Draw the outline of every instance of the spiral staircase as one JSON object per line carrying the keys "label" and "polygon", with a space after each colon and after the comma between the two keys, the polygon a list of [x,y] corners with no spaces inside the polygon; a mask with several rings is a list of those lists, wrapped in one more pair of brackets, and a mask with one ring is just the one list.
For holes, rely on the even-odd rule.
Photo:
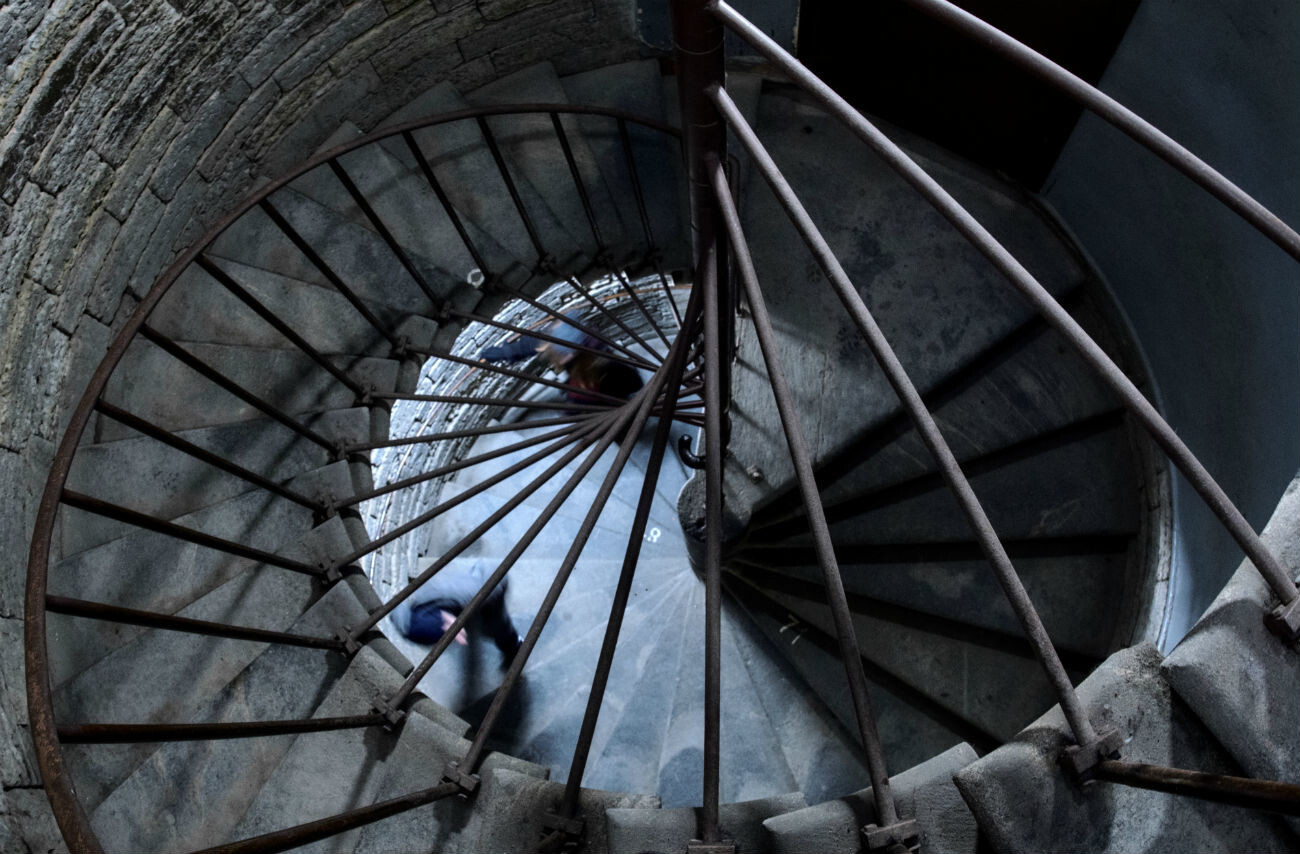
{"label": "spiral staircase", "polygon": [[[1247,563],[1186,641],[1164,659],[1150,643],[1161,626],[1169,567],[1169,469],[1137,418],[1063,335],[1004,284],[1003,275],[815,98],[772,77],[730,72],[725,92],[794,185],[918,390],[1019,573],[1084,712],[1108,740],[1072,774],[1056,766],[1077,735],[945,478],[828,280],[835,275],[811,261],[752,149],[735,144],[724,166],[762,288],[740,297],[743,261],[714,289],[700,262],[699,180],[679,141],[688,60],[676,69],[646,60],[562,78],[541,64],[466,94],[441,83],[365,135],[347,123],[294,174],[273,178],[177,262],[147,296],[90,385],[50,480],[29,581],[29,673],[41,767],[73,851],[586,852],[781,851],[1296,850],[1300,826],[1212,794],[1240,776],[1300,780],[1295,754],[1270,749],[1297,711],[1268,726],[1240,727],[1239,693],[1220,689],[1234,665],[1268,685],[1296,685],[1295,653],[1264,628],[1273,594]],[[1147,385],[1140,353],[1100,279],[1064,230],[1033,197],[918,138],[889,134],[1016,256],[1139,387]],[[393,609],[438,571],[472,561],[507,579],[507,604],[525,643],[512,663],[482,644],[418,646],[393,629]],[[521,334],[545,335],[560,316],[572,317],[647,381],[634,398],[575,405],[540,358],[510,368],[478,361],[481,348]],[[787,451],[787,402],[802,420],[855,645],[846,657],[845,632],[798,460]],[[1213,774],[1198,801],[1118,777],[1122,759]],[[1294,513],[1281,512],[1265,539],[1294,576]],[[875,735],[865,735],[846,664],[855,659],[868,681]],[[1295,787],[1277,783],[1268,808],[1296,816]],[[709,292],[733,306],[708,335]],[[893,779],[873,767],[882,749]]]}

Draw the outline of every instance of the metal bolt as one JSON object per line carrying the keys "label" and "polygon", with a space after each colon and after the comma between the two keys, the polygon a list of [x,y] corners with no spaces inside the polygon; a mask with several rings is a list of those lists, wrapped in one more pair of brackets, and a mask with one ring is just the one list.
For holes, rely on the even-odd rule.
{"label": "metal bolt", "polygon": [[746,473],[751,483],[757,484],[763,481],[764,475],[763,471],[758,466],[750,466],[746,469]]}

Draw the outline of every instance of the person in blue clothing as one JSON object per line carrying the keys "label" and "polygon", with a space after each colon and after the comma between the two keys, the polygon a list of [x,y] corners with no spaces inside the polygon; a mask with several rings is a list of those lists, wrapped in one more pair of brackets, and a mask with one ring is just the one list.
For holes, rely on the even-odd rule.
{"label": "person in blue clothing", "polygon": [[[625,400],[630,398],[644,385],[641,376],[634,368],[624,362],[559,343],[524,336],[500,345],[485,348],[478,354],[481,361],[515,363],[540,353],[557,372],[567,373],[567,383],[576,388],[566,391],[567,401],[581,404],[598,403],[602,400],[582,392],[591,391]],[[610,352],[606,344],[564,320],[557,320],[547,329],[547,334],[563,342],[602,352]],[[565,314],[568,319],[578,321],[577,312]]]}
{"label": "person in blue clothing", "polygon": [[[461,558],[449,563],[393,611],[391,618],[397,629],[407,638],[417,643],[432,645],[439,641],[475,595],[479,592],[495,567],[482,560]],[[506,582],[503,578],[467,623],[470,632],[483,634],[492,640],[503,655],[503,668],[511,663],[522,641],[506,609],[505,598]],[[453,641],[465,646],[469,640],[466,630],[462,629]]]}

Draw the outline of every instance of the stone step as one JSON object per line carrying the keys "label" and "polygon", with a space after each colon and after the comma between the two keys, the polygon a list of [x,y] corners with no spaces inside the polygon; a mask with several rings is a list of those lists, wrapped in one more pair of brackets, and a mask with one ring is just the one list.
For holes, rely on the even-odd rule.
{"label": "stone step", "polygon": [[[917,820],[920,832],[920,854],[974,854],[978,847],[978,828],[952,780],[952,775],[978,758],[970,745],[962,743],[924,762],[890,778],[890,785],[900,816]],[[772,854],[802,854],[815,851],[821,854],[857,854],[862,848],[861,828],[878,822],[871,786],[857,792],[767,819],[762,825],[768,831]]]}
{"label": "stone step", "polygon": [[[1008,738],[1052,704],[1054,696],[1035,659],[990,647],[985,647],[921,628],[906,627],[878,618],[855,613],[853,623],[863,656],[916,690],[927,694],[937,705],[1002,739]],[[765,593],[778,605],[832,638],[836,634],[829,606],[770,590]]]}
{"label": "stone step", "polygon": [[[213,840],[226,838],[296,738],[292,735],[202,742],[175,742],[162,745],[93,812],[92,823],[98,836],[117,850],[182,852],[197,849]],[[217,722],[284,720],[310,718],[317,704],[349,666],[346,657],[335,651],[272,645],[196,713],[195,720]],[[365,612],[347,584],[335,584],[288,628],[293,633],[328,638],[349,622],[364,617]],[[161,808],[170,817],[165,823],[146,820]]]}
{"label": "stone step", "polygon": [[[375,802],[382,785],[398,773],[404,779],[418,773],[425,782],[417,789],[436,785],[445,757],[463,755],[469,744],[435,725],[429,727],[417,722],[392,734],[381,729],[345,730],[299,735],[262,788],[232,834],[238,840],[323,818]],[[314,718],[368,713],[375,695],[391,692],[400,682],[400,676],[376,654],[364,647],[314,712]],[[313,852],[354,851],[364,830],[356,829],[339,836],[298,849]],[[508,757],[492,755],[484,759],[485,769],[493,763],[543,776],[544,770]]]}
{"label": "stone step", "polygon": [[860,788],[869,777],[861,749],[831,712],[824,706],[798,673],[748,619],[737,619],[728,638],[736,644],[753,686],[761,686],[758,697],[794,779],[794,788],[804,793],[811,803],[818,803]]}
{"label": "stone step", "polygon": [[[1191,631],[1162,662],[1161,673],[1178,697],[1231,755],[1249,777],[1295,783],[1300,777],[1300,757],[1292,747],[1300,725],[1300,712],[1295,703],[1280,700],[1300,696],[1300,664],[1295,653],[1268,630],[1260,616],[1277,607],[1277,600],[1253,564],[1245,560]],[[1293,480],[1261,535],[1264,543],[1293,578],[1300,566],[1300,538],[1296,532],[1300,513],[1300,481]],[[1288,819],[1293,829],[1300,833],[1300,819]]]}
{"label": "stone step", "polygon": [[[690,841],[702,838],[700,808],[680,807],[661,809],[640,809],[620,808],[607,810],[605,815],[609,842],[608,854],[675,854],[685,850]],[[719,808],[719,830],[722,837],[735,843],[737,851],[765,854],[772,850],[763,824],[774,817],[799,810],[808,806],[801,792],[793,792],[777,796],[722,804]]]}
{"label": "stone step", "polygon": [[[991,343],[966,364],[955,365],[937,384],[927,403],[955,455],[964,463],[964,470],[981,467],[1110,430],[1122,420],[1114,396],[1085,364],[1044,324],[1032,319]],[[892,413],[845,447],[819,460],[823,501],[828,508],[870,494],[888,486],[933,474],[937,470],[933,458],[893,399]],[[1098,336],[1104,329],[1096,307],[1086,294],[1072,292],[1066,304],[1077,321]],[[769,516],[777,518],[802,503],[792,491],[755,515],[756,523]],[[1014,407],[1015,417],[1008,417],[1008,406]],[[1122,505],[1133,503],[1127,496]]]}
{"label": "stone step", "polygon": [[[615,202],[625,235],[645,238],[642,221],[636,202],[638,184],[656,245],[679,257],[676,247],[683,241],[677,211],[679,190],[671,164],[678,155],[671,137],[630,122],[627,127],[635,171],[635,182],[616,123],[603,117],[577,116],[575,120],[588,147],[595,158],[611,198]],[[575,104],[605,106],[664,121],[663,83],[658,59],[638,60],[561,78],[568,102]]]}
{"label": "stone step", "polygon": [[[488,118],[488,122],[515,175],[524,178],[535,190],[562,229],[549,233],[543,232],[543,245],[559,259],[576,250],[593,259],[598,250],[578,190],[549,115],[541,112]],[[567,95],[551,63],[542,62],[507,75],[466,94],[466,101],[477,106],[567,102]],[[606,246],[619,247],[625,242],[616,208],[611,200],[595,158],[587,146],[577,122],[569,117],[561,116],[561,124],[567,136],[572,156]]]}
{"label": "stone step", "polygon": [[[502,273],[519,263],[530,270],[537,264],[538,256],[476,121],[470,118],[414,132],[417,142],[443,188],[494,273]],[[451,84],[443,83],[428,90],[384,122],[389,124],[426,115],[455,112],[472,106]],[[565,232],[528,181],[511,172],[526,209],[533,213],[542,233],[551,237]],[[419,169],[407,145],[401,139],[384,142],[385,150],[413,170]]]}
{"label": "stone step", "polygon": [[[990,846],[1000,852],[1077,852],[1122,849],[1126,851],[1278,851],[1294,849],[1297,840],[1281,818],[1235,807],[1102,782],[1081,787],[1067,778],[1057,761],[1064,746],[1073,741],[1059,708],[1053,708],[1004,746],[955,773],[955,782]],[[1150,644],[1143,644],[1116,653],[1077,687],[1079,697],[1095,728],[1117,728],[1125,739],[1120,754],[1125,761],[1186,768],[1214,774],[1240,774],[1239,767],[1214,737],[1174,695],[1160,673],[1161,656]]]}
{"label": "stone step", "polygon": [[[172,432],[266,417],[260,411],[199,374],[157,346],[139,340],[131,346],[103,392],[106,400]],[[247,390],[293,415],[354,407],[356,394],[301,353],[275,349],[190,343],[185,349]],[[394,391],[397,386],[399,364],[393,360],[346,356],[334,363],[363,388],[374,391]],[[129,429],[105,419],[101,424],[104,438],[111,439],[130,435]],[[168,388],[168,395],[157,394],[158,388]]]}
{"label": "stone step", "polygon": [[[213,259],[215,265],[322,354],[361,355],[389,359],[392,349],[388,341],[362,318],[342,294],[330,288],[227,259]],[[192,265],[183,273],[170,294],[150,316],[150,325],[181,343],[201,343],[295,350],[297,346],[206,272]],[[428,346],[435,338],[438,326],[426,317],[412,316],[416,323],[405,326],[419,346]],[[395,313],[390,320],[401,322]]]}
{"label": "stone step", "polygon": [[[148,436],[136,434],[127,438],[80,447],[70,470],[67,488],[86,494],[101,494],[116,487],[114,498],[130,508],[163,519],[173,519],[261,488]],[[248,422],[178,432],[177,437],[281,484],[327,464],[327,451],[287,430],[279,431],[264,422]],[[149,488],[143,489],[137,485],[142,473],[148,473]],[[369,418],[362,409],[362,427],[368,432]],[[357,442],[366,440],[365,432],[358,432]],[[132,489],[121,488],[132,483]]]}
{"label": "stone step", "polygon": [[675,693],[664,688],[675,683],[684,650],[680,619],[698,583],[693,577],[681,576],[673,586],[660,594],[671,610],[661,621],[661,630],[651,644],[641,647],[636,662],[640,675],[634,686],[622,697],[609,699],[608,704],[622,703],[622,714],[608,716],[609,726],[605,725],[606,715],[602,714],[591,751],[592,761],[583,781],[596,788],[645,792],[658,791],[660,763],[663,741],[670,722]]}
{"label": "stone step", "polygon": [[[522,774],[507,767],[484,774],[482,788],[476,798],[475,811],[470,828],[456,854],[511,854],[529,850],[543,837],[545,814],[559,805],[564,789],[563,784]],[[583,788],[578,801],[578,814],[584,817],[584,851],[609,852],[611,844],[603,817],[611,811],[624,809],[651,810],[658,806],[658,798],[653,795],[619,793]]]}
{"label": "stone step", "polygon": [[[856,610],[895,620],[902,625],[925,626],[936,616],[955,633],[969,636],[977,643],[992,631],[983,641],[990,644],[1024,635],[991,569],[971,542],[960,547],[971,554],[962,560],[914,554],[915,562],[858,562],[845,549],[838,566],[847,593],[865,599]],[[1012,555],[1012,563],[1057,647],[1072,654],[1089,666],[1098,662],[1126,629],[1110,597],[1125,584],[1128,570],[1128,552],[1121,550],[1110,553],[1035,557]],[[801,561],[782,559],[778,568],[756,569],[765,556],[761,550],[745,553],[751,563],[738,571],[764,589],[778,590],[795,599],[821,601],[822,571],[809,554]],[[968,606],[973,600],[982,603],[977,612]],[[869,559],[870,549],[861,550]]]}
{"label": "stone step", "polygon": [[[502,752],[552,767],[552,779],[565,783],[591,689],[593,674],[607,627],[609,595],[582,597],[589,602],[583,615],[564,610],[564,596],[551,618],[567,624],[563,635],[553,637],[548,645],[545,632],[523,672],[523,678],[496,725],[492,745]],[[641,639],[648,634],[656,639],[679,597],[669,596],[641,607],[629,607],[620,636],[620,654],[615,657],[600,717],[615,720],[623,713],[623,702],[636,686],[637,663],[644,654]],[[481,719],[496,691],[484,696],[464,714],[472,720]],[[623,781],[607,788],[623,791],[636,791],[635,787]]]}
{"label": "stone step", "polygon": [[[370,229],[357,224],[288,185],[275,192],[269,200],[281,215],[321,258],[331,271],[355,293],[387,327],[392,328],[404,317],[411,314],[432,316],[434,307],[381,238]],[[209,248],[208,255],[238,262],[333,290],[329,280],[279,229],[260,207],[237,219]],[[365,323],[360,314],[354,314],[357,323]],[[454,283],[448,283],[445,288],[449,292]]]}
{"label": "stone step", "polygon": [[[740,579],[727,575],[724,579],[728,593],[743,605],[749,618],[769,642],[798,673],[815,696],[839,721],[851,738],[858,740],[857,722],[835,638],[828,638],[788,612],[778,613],[764,597]],[[881,742],[891,767],[910,767],[942,752],[962,740],[955,722],[944,716],[921,694],[876,669],[868,668],[869,694],[876,716]],[[985,742],[996,743],[990,735]]]}
{"label": "stone step", "polygon": [[[1121,422],[1113,428],[988,470],[965,472],[997,534],[1004,539],[1083,538],[1133,534],[1142,518],[1137,502],[1138,472],[1129,469],[1112,476],[1099,475],[1115,461],[1127,459],[1130,444]],[[945,483],[925,482],[923,491],[894,490],[887,505],[862,509],[851,516],[844,512],[834,513],[830,527],[834,543],[848,547],[885,543],[953,542],[972,539],[971,528]],[[812,544],[810,534],[782,540],[781,545]]]}
{"label": "stone step", "polygon": [[[1030,317],[1024,299],[921,198],[836,121],[794,94],[769,89],[760,102],[758,125],[761,137],[796,190],[805,188],[803,201],[917,385],[922,391]],[[762,190],[747,194],[742,216],[768,306],[778,330],[777,345],[800,412],[814,414],[818,427],[807,436],[813,457],[823,459],[851,442],[894,409],[896,399],[855,328],[770,192]],[[751,324],[738,325],[739,369],[734,372],[733,391],[738,404],[731,446],[740,464],[728,467],[728,488],[738,508],[758,505],[790,486],[793,477]],[[926,149],[926,162],[946,185],[1017,252],[1055,293],[1084,281],[1085,269],[1030,203],[970,167]],[[819,186],[827,174],[837,174],[846,186],[871,187],[871,192],[808,194],[807,188]],[[752,464],[765,474],[761,483],[753,483],[744,472]]]}
{"label": "stone step", "polygon": [[[105,723],[177,723],[195,720],[208,703],[266,649],[267,644],[231,639],[221,639],[159,629],[142,632],[63,683],[55,692],[55,706],[60,724]],[[179,611],[178,616],[284,631],[320,596],[314,581],[306,576],[271,567],[262,567],[238,574]],[[67,745],[65,752],[83,802],[92,809],[156,749],[156,744],[98,745]],[[329,523],[300,536],[286,554],[309,561],[339,550],[347,541],[341,525]]]}

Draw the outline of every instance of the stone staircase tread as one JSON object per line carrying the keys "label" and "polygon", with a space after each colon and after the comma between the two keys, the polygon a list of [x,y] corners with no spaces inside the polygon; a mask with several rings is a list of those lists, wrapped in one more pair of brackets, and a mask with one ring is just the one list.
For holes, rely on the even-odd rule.
{"label": "stone staircase tread", "polygon": [[[348,317],[355,311],[345,297],[334,289],[227,259],[213,259],[213,264],[230,276],[234,281],[323,355],[363,355],[387,358],[392,348],[380,333],[357,316],[355,323],[341,324],[338,319]],[[297,346],[206,272],[191,265],[181,275],[168,296],[150,316],[150,326],[182,344],[201,343],[295,350]]]}
{"label": "stone staircase tread", "polygon": [[[491,117],[487,120],[513,169],[533,187],[560,227],[547,234],[545,224],[537,223],[548,251],[561,256],[564,251],[579,250],[592,258],[595,254],[595,244],[572,175],[548,114],[537,113]],[[507,75],[466,94],[466,100],[475,105],[494,105],[524,103],[566,103],[567,95],[551,63],[542,62]],[[566,132],[575,163],[598,221],[608,228],[619,222],[599,170],[576,122],[570,117],[561,116],[561,124]],[[607,245],[618,245],[622,233],[606,236]]]}
{"label": "stone staircase tread", "polygon": [[[97,808],[91,819],[100,837],[117,840],[133,850],[185,852],[228,834],[294,741],[294,735],[204,742],[174,742],[162,745]],[[271,645],[195,715],[201,721],[253,721],[309,718],[333,682],[345,672],[347,660],[335,651]],[[335,584],[289,628],[294,633],[325,637],[365,612],[347,584]],[[156,811],[158,793],[172,793],[165,808],[168,822],[145,821],[139,810]]]}
{"label": "stone staircase tread", "polygon": [[[900,815],[916,820],[921,829],[920,854],[975,854],[978,848],[978,827],[952,781],[952,775],[978,758],[970,745],[962,743],[922,763],[890,777],[890,786]],[[865,825],[878,823],[872,789],[868,787],[855,793],[769,818],[762,823],[770,835],[772,854],[802,854],[815,851],[819,854],[858,854],[862,845],[860,831]]]}
{"label": "stone staircase tread", "polygon": [[[1050,849],[1062,852],[1112,850],[1112,840],[1122,839],[1126,851],[1277,851],[1294,847],[1295,839],[1281,818],[1225,805],[1117,785],[1097,784],[1082,791],[1063,774],[1056,759],[1070,736],[1059,707],[1054,707],[1010,742],[957,772],[954,781],[992,848],[1010,854]],[[1127,761],[1157,764],[1223,774],[1236,774],[1236,763],[1186,707],[1176,700],[1160,673],[1161,655],[1148,643],[1116,652],[1076,688],[1084,710],[1098,729],[1117,728],[1125,739],[1120,755]]]}
{"label": "stone staircase tread", "polygon": [[[154,629],[139,634],[63,683],[55,692],[55,706],[63,723],[178,723],[194,720],[209,701],[267,649],[266,643],[227,639]],[[285,631],[318,596],[309,578],[282,570],[266,568],[235,576],[182,610],[180,616]],[[83,803],[93,808],[155,750],[156,745],[132,744],[105,751],[100,745],[83,745],[67,752]],[[340,525],[328,525],[303,537],[291,554],[308,560],[343,537]]]}
{"label": "stone staircase tread", "polygon": [[737,619],[730,637],[737,645],[752,682],[757,688],[762,707],[777,734],[786,762],[794,776],[794,786],[814,804],[856,789],[868,778],[867,768],[860,748],[831,712],[823,706],[803,679],[768,642],[748,619]]}
{"label": "stone staircase tread", "polygon": [[[684,850],[691,840],[700,838],[700,809],[691,807],[656,809],[619,808],[606,810],[605,818],[608,828],[609,854],[675,854]],[[741,802],[722,803],[719,808],[719,829],[722,837],[735,843],[738,851],[756,854],[766,854],[771,850],[763,822],[773,817],[799,810],[808,806],[801,792],[793,792],[784,794]]]}
{"label": "stone staircase tread", "polygon": [[[512,854],[527,850],[541,838],[545,813],[558,806],[563,793],[563,784],[517,773],[508,769],[501,769],[485,775],[467,842],[472,844],[459,849],[459,854]],[[607,851],[609,844],[602,815],[613,809],[652,809],[658,806],[658,798],[652,795],[629,794],[582,788],[577,811],[585,817],[585,843],[588,850]]]}
{"label": "stone staircase tread", "polygon": [[[380,236],[289,186],[279,189],[269,200],[280,214],[313,248],[331,271],[349,287],[382,321],[395,324],[396,318],[409,314],[430,314],[432,308],[426,296]],[[330,280],[277,227],[266,213],[259,211],[239,218],[209,247],[208,254],[214,257],[238,262],[333,290]]]}
{"label": "stone staircase tread", "polygon": [[[105,400],[172,432],[267,417],[261,411],[218,386],[156,346],[141,342],[129,349],[105,390]],[[276,349],[190,344],[185,349],[236,383],[292,416],[356,406],[356,394],[334,377],[321,370],[304,354]],[[395,390],[399,364],[392,360],[350,356],[335,363],[360,386],[374,391]],[[106,420],[100,426],[106,438],[129,435],[128,428]],[[149,384],[134,384],[124,377],[150,376]],[[153,393],[160,386],[170,390],[164,397]]]}
{"label": "stone staircase tread", "polygon": [[[1162,663],[1162,674],[1174,691],[1242,767],[1249,777],[1295,783],[1300,780],[1300,757],[1291,746],[1300,728],[1300,705],[1281,699],[1300,697],[1300,666],[1294,652],[1269,631],[1260,617],[1276,607],[1277,599],[1252,563],[1244,560],[1203,616]],[[1300,515],[1300,481],[1292,481],[1261,535],[1264,543],[1293,577],[1300,565],[1300,540],[1296,526]],[[1300,832],[1300,820],[1293,820],[1292,826]]]}

